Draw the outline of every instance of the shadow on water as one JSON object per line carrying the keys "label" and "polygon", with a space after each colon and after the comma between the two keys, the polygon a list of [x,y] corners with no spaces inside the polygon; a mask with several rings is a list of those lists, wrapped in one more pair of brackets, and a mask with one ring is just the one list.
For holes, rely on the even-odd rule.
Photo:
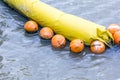
{"label": "shadow on water", "polygon": [[0,69],[2,69],[3,65],[2,63],[3,59],[2,55],[1,57],[0,55]]}

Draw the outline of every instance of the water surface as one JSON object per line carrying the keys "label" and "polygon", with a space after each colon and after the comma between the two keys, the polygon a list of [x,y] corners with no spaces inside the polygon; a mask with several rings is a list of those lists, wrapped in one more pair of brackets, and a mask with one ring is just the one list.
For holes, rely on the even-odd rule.
{"label": "water surface", "polygon": [[[106,52],[104,54],[100,55],[95,55],[91,53],[88,47],[81,53],[77,55],[74,54],[69,51],[69,43],[68,41],[66,48],[61,50],[57,50],[51,47],[51,44],[49,40],[45,40],[41,39],[38,35],[38,32],[33,34],[29,34],[24,31],[23,26],[24,24],[28,19],[24,17],[18,13],[14,10],[5,5],[2,0],[0,0],[0,80],[120,80],[120,74],[119,76],[120,70],[120,47],[119,45],[115,45],[115,46],[111,48],[107,48]],[[57,8],[65,12],[87,19],[96,23],[107,27],[109,25],[113,23],[120,24],[120,5],[119,7],[120,0],[98,0],[100,1],[94,0],[41,0],[48,4]]]}

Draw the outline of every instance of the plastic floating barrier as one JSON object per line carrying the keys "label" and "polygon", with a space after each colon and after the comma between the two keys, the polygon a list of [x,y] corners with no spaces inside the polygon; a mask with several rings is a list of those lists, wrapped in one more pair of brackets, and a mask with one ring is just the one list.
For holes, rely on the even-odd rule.
{"label": "plastic floating barrier", "polygon": [[60,34],[66,37],[68,40],[79,39],[83,40],[85,44],[89,46],[92,41],[95,40],[99,40],[103,42],[108,46],[110,47],[111,46],[111,42],[113,42],[113,40],[112,36],[105,28],[105,27],[92,22],[81,18],[70,14],[65,13],[53,7],[52,7],[49,5],[40,1],[41,0],[4,0],[4,2],[5,2],[11,7],[15,9],[26,16],[27,17],[31,19],[36,21],[37,22],[43,27],[51,27],[49,28],[53,29],[56,34]]}

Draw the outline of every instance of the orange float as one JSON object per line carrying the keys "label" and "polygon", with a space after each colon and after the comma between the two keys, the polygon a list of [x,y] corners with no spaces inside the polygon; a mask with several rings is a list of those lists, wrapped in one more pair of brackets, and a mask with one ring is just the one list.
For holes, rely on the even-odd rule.
{"label": "orange float", "polygon": [[24,25],[25,32],[26,31],[32,33],[32,32],[36,32],[38,29],[38,24],[34,21],[27,21]]}
{"label": "orange float", "polygon": [[120,31],[116,31],[113,36],[114,40],[115,45],[116,44],[120,44]]}
{"label": "orange float", "polygon": [[91,53],[92,52],[96,54],[100,54],[104,52],[105,50],[105,44],[103,42],[96,40],[97,41],[93,41],[90,46]]}
{"label": "orange float", "polygon": [[40,37],[44,38],[45,39],[51,39],[53,36],[54,35],[53,30],[48,27],[43,27],[40,31],[39,33]]}
{"label": "orange float", "polygon": [[108,30],[112,35],[113,36],[116,31],[120,30],[120,26],[117,24],[112,24],[107,28]]}
{"label": "orange float", "polygon": [[79,39],[74,39],[76,40],[72,40],[70,43],[70,47],[69,45],[71,52],[78,53],[82,51],[83,51],[84,47],[84,42],[83,41]]}
{"label": "orange float", "polygon": [[51,42],[52,46],[55,48],[62,48],[66,45],[66,41],[65,37],[59,34],[57,34],[53,36]]}

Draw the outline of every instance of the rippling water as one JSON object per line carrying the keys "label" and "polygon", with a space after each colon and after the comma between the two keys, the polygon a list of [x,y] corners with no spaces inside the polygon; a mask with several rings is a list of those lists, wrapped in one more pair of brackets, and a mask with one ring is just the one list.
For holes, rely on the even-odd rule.
{"label": "rippling water", "polygon": [[[80,54],[76,55],[70,52],[68,47],[69,43],[69,41],[67,45],[64,50],[55,50],[55,49],[51,47],[51,44],[49,40],[44,40],[40,38],[39,39],[38,33],[33,34],[29,34],[24,31],[23,26],[27,19],[6,5],[0,0],[0,80],[120,80],[120,74],[119,76],[120,70],[120,46],[116,45],[110,49],[108,47],[105,53],[101,55],[95,55],[90,52],[89,48],[87,48]],[[46,3],[51,5],[65,12],[76,15],[83,18],[87,19],[99,24],[106,26],[106,27],[111,24],[114,23],[120,24],[120,5],[119,7],[120,0],[99,0],[101,1],[93,0],[41,0]]]}

